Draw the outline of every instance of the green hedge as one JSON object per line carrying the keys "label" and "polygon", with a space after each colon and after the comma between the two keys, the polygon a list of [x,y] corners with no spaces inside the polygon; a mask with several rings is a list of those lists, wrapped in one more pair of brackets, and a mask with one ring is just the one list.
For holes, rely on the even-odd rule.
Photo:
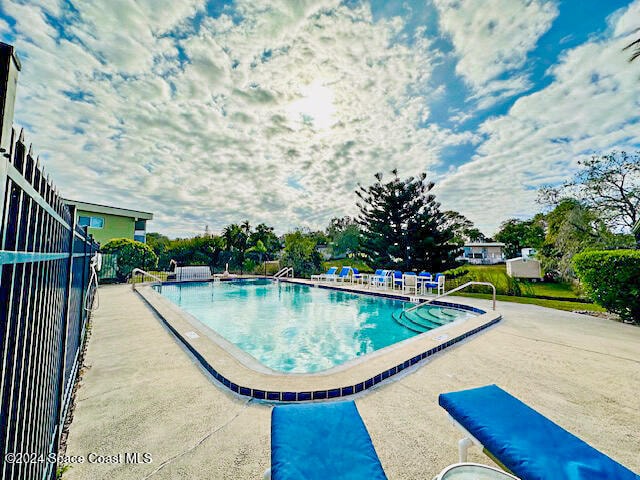
{"label": "green hedge", "polygon": [[616,250],[612,251],[587,251],[576,255],[573,259],[574,269],[579,278],[584,285],[588,295],[598,304],[610,311],[618,314],[623,320],[640,323],[640,250]]}
{"label": "green hedge", "polygon": [[124,282],[134,268],[141,268],[148,271],[156,268],[158,263],[158,257],[148,245],[137,241],[125,238],[118,238],[110,241],[101,248],[101,252],[107,254],[113,254],[117,255],[116,272],[117,279]]}

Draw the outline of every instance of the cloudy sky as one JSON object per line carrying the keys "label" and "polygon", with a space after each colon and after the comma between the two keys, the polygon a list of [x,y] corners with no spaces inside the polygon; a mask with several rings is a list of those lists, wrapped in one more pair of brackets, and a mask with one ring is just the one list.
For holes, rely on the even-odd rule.
{"label": "cloudy sky", "polygon": [[0,0],[0,39],[15,45],[22,60],[15,123],[22,127],[65,197],[151,211],[156,217],[148,229],[174,235],[201,233],[207,223],[214,232],[232,221],[266,222],[282,233],[296,226],[324,227],[331,217],[355,213],[355,186],[372,182],[374,173],[398,168],[403,177],[425,171],[437,182],[437,195],[444,208],[461,211],[489,235],[506,217],[526,217],[536,212],[536,189],[543,184],[560,182],[569,176],[581,157],[617,149],[640,149],[640,61],[630,65],[622,49],[640,25],[640,0],[420,0],[416,1],[298,0]]}

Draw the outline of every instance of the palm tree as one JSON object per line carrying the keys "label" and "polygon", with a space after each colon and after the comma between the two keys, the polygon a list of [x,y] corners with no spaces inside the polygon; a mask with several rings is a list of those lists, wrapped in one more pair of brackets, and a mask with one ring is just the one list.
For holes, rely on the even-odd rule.
{"label": "palm tree", "polygon": [[243,267],[247,246],[248,236],[247,232],[248,222],[246,222],[241,225],[233,224],[227,226],[224,230],[222,235],[224,239],[226,249],[232,254],[232,257],[240,268],[240,274],[243,275]]}
{"label": "palm tree", "polygon": [[[267,249],[262,241],[258,240],[254,246],[248,249],[246,253],[251,256],[257,256],[259,263],[263,263],[263,258],[267,253]],[[266,260],[263,265],[264,265],[264,274],[266,278]]]}
{"label": "palm tree", "polygon": [[627,45],[623,50],[633,49],[632,50],[632,54],[629,60],[631,62],[640,57],[640,38],[639,38]]}

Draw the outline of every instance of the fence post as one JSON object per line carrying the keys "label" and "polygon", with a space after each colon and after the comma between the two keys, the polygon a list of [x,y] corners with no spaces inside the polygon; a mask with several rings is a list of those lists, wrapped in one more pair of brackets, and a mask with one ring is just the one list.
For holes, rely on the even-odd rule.
{"label": "fence post", "polygon": [[[63,415],[66,401],[65,396],[66,390],[65,379],[67,356],[67,350],[69,331],[68,332],[70,310],[71,292],[73,280],[74,235],[76,222],[75,207],[70,205],[71,223],[69,235],[69,240],[67,264],[66,295],[66,300],[64,304],[63,323],[61,330],[61,336],[60,357],[58,375],[58,409],[56,413],[56,452],[60,451],[59,450],[64,421]],[[53,466],[54,472],[57,470],[57,459]]]}
{"label": "fence post", "polygon": [[84,303],[88,280],[87,269],[87,245],[90,241],[89,239],[88,226],[84,226],[83,252],[82,277],[82,292],[80,300],[81,304],[80,306],[81,316],[81,326],[79,329],[79,345],[81,345],[84,336],[86,324],[87,314]]}

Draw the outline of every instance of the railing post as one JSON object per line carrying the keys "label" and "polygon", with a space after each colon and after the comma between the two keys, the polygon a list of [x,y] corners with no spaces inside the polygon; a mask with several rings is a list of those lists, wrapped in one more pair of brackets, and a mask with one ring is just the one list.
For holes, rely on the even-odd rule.
{"label": "railing post", "polygon": [[[71,293],[73,278],[74,234],[76,221],[75,206],[69,206],[71,217],[71,227],[70,225],[67,265],[67,274],[65,290],[65,300],[62,318],[63,323],[61,327],[61,342],[59,356],[59,366],[57,383],[58,387],[58,408],[56,414],[56,452],[59,452],[61,438],[64,422],[64,410],[66,402],[65,395],[66,391],[65,378],[67,358],[67,350],[69,331],[69,322]],[[55,473],[57,467],[57,458],[52,468]]]}
{"label": "railing post", "polygon": [[82,274],[82,287],[80,298],[80,319],[81,323],[79,331],[78,345],[81,345],[85,330],[86,324],[87,312],[85,309],[85,294],[87,287],[88,278],[87,265],[87,245],[89,241],[88,226],[84,226],[83,229],[84,236],[83,241]]}

